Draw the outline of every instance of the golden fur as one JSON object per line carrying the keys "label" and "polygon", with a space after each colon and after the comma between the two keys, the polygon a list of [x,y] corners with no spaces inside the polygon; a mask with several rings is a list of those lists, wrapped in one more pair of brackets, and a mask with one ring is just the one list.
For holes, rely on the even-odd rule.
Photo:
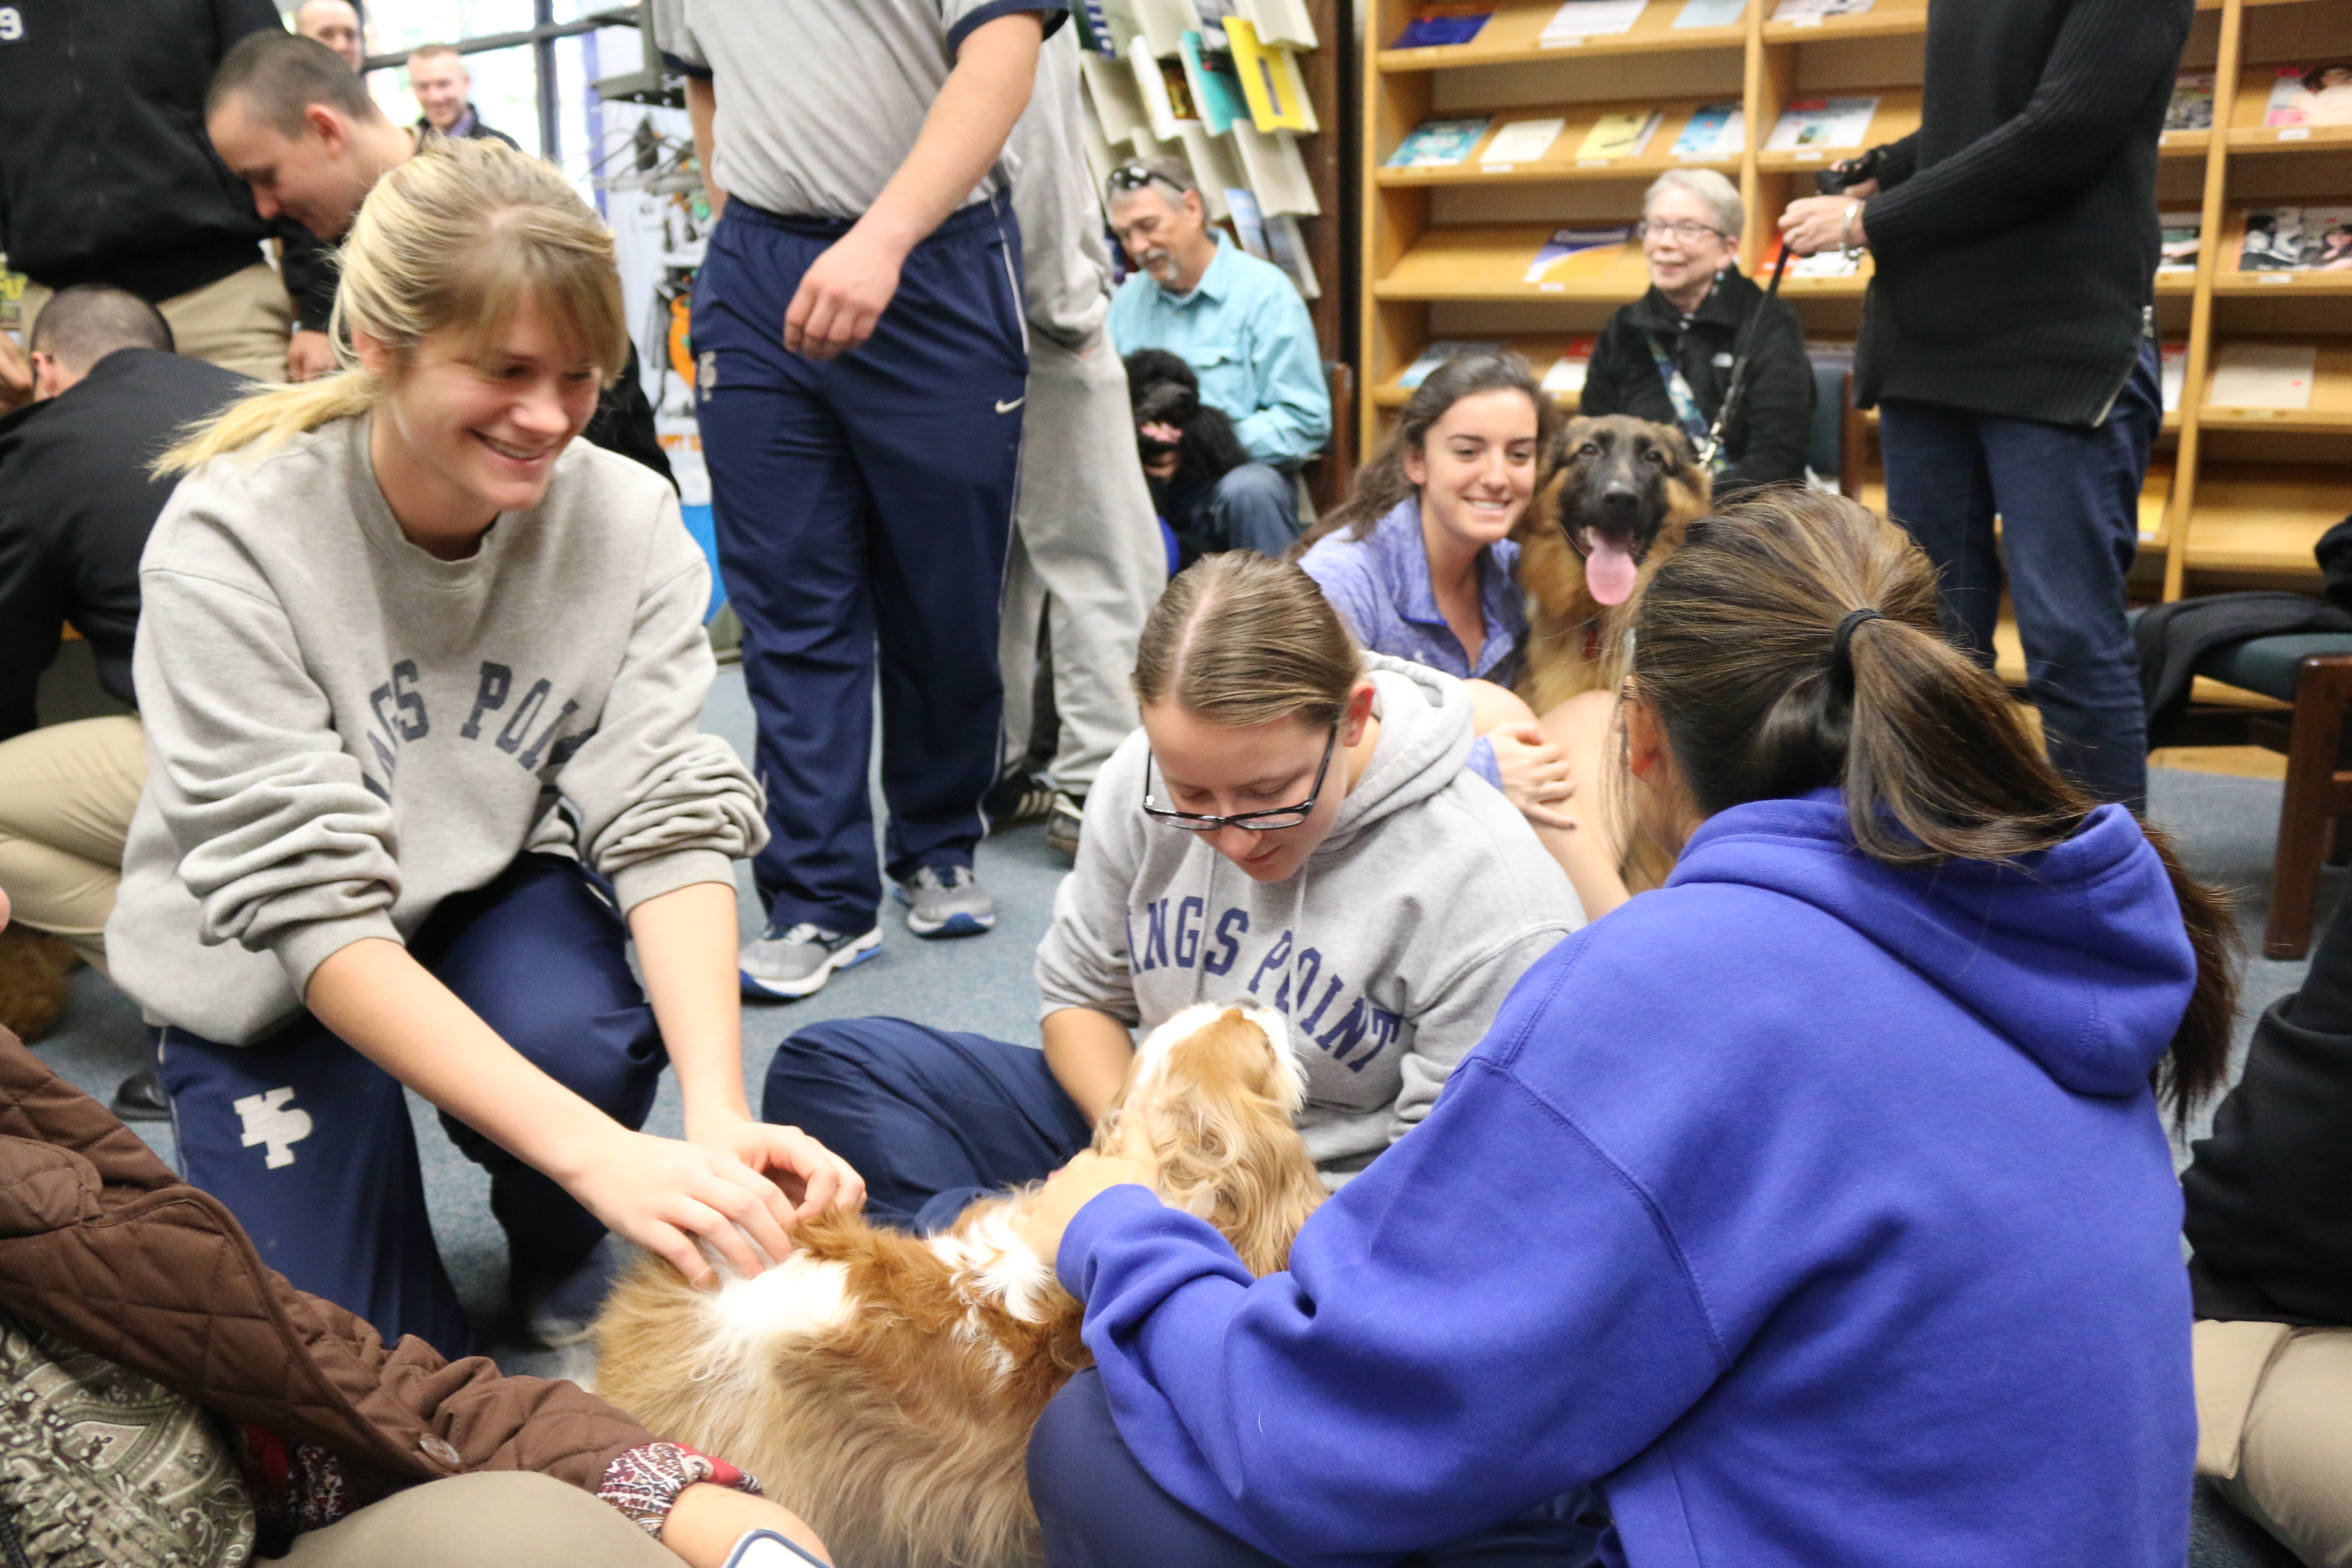
{"label": "golden fur", "polygon": [[[1708,510],[1709,483],[1681,431],[1623,415],[1573,420],[1564,435],[1559,480],[1527,510],[1512,535],[1522,546],[1517,569],[1529,618],[1525,668],[1517,692],[1539,716],[1583,691],[1613,688],[1625,673],[1626,630],[1633,625],[1643,587],[1678,547],[1689,523]],[[1613,456],[1631,458],[1643,480],[1635,552],[1639,572],[1634,591],[1622,604],[1601,605],[1586,584],[1583,556],[1567,536],[1586,519],[1598,465]]]}
{"label": "golden fur", "polygon": [[[598,1324],[598,1392],[659,1434],[736,1462],[815,1528],[843,1568],[1012,1568],[1042,1561],[1024,1466],[1029,1434],[1047,1401],[1088,1358],[1079,1337],[1082,1310],[1011,1231],[1011,1218],[1034,1190],[972,1204],[948,1232],[926,1240],[835,1215],[797,1228],[795,1254],[761,1277],[698,1293],[659,1259],[642,1258],[617,1286]],[[1256,1274],[1285,1268],[1291,1240],[1325,1190],[1291,1123],[1304,1089],[1280,1017],[1258,1008],[1200,1006],[1171,1018],[1139,1049],[1121,1096],[1095,1135],[1097,1151],[1117,1152],[1123,1120],[1140,1116],[1161,1159],[1160,1197],[1213,1222]]]}

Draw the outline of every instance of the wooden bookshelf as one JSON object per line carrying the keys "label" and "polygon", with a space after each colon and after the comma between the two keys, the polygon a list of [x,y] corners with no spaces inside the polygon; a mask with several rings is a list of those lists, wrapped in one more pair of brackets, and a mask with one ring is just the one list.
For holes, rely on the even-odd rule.
{"label": "wooden bookshelf", "polygon": [[[1559,0],[1502,0],[1471,44],[1409,51],[1389,47],[1423,0],[1368,0],[1365,9],[1360,437],[1368,454],[1410,394],[1398,379],[1433,339],[1497,342],[1519,351],[1541,374],[1572,339],[1591,336],[1648,282],[1638,246],[1572,258],[1529,284],[1527,266],[1553,229],[1623,224],[1636,216],[1644,185],[1680,161],[1670,149],[1700,103],[1741,100],[1747,138],[1738,154],[1697,162],[1734,178],[1748,208],[1742,266],[1761,282],[1781,206],[1811,190],[1813,173],[1858,149],[1763,150],[1784,107],[1794,99],[1874,96],[1878,100],[1862,146],[1888,142],[1918,128],[1927,0],[1877,0],[1867,12],[1801,24],[1770,20],[1775,0],[1751,0],[1738,26],[1675,28],[1685,0],[1651,0],[1627,34],[1546,49],[1538,39]],[[2214,128],[2166,132],[2159,146],[2159,206],[2200,213],[2204,238],[2195,269],[2160,273],[2154,281],[2159,336],[2187,348],[2181,407],[2167,415],[2140,504],[2141,560],[2134,592],[2168,597],[2263,584],[2315,585],[2311,547],[2352,507],[2352,273],[2240,269],[2248,211],[2271,205],[2352,206],[2352,126],[2265,127],[2270,88],[2284,66],[2352,59],[2352,6],[2340,0],[2199,0],[2180,69],[2215,73]],[[2308,408],[2221,407],[2207,397],[2223,344],[2263,340],[2315,346],[2317,369]],[[1853,340],[1872,272],[1868,258],[1853,277],[1786,279],[1780,291],[1817,340]],[[1445,169],[1388,170],[1383,161],[1419,122],[1485,115],[1495,121],[1465,163]],[[1582,166],[1576,150],[1600,114],[1654,108],[1664,120],[1642,156]],[[1480,165],[1486,141],[1511,121],[1556,116],[1567,122],[1543,159],[1497,170]],[[1874,420],[1867,420],[1862,499],[1883,505]]]}

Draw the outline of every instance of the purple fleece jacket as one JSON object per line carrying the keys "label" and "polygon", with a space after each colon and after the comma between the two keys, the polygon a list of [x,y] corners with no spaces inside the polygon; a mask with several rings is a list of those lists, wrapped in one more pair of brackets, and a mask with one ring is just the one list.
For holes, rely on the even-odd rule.
{"label": "purple fleece jacket", "polygon": [[1668,884],[1568,939],[1529,970],[1423,1123],[1332,1198],[1297,1237],[1289,1272],[1254,1281],[1213,1229],[1129,1185],[1098,1195],[1067,1229],[1057,1268],[1079,1298],[1120,1433],[1155,1480],[1194,1510],[1289,1563],[1353,1566],[1450,1541],[1588,1481],[1601,1485],[1633,1568],[1980,1568],[1989,1563],[2178,1568],[2185,1554],[2195,1432],[2179,1193],[2147,1079],[2185,1011],[2195,965],[2162,865],[2128,813],[2105,806],[2067,843],[2021,866],[1894,870],[1854,853],[1833,792],[1727,810],[1697,832]]}

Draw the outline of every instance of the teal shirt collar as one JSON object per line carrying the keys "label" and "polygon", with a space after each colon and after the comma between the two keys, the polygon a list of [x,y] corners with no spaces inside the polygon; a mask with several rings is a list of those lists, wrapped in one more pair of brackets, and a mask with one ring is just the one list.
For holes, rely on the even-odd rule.
{"label": "teal shirt collar", "polygon": [[1196,299],[1205,299],[1213,302],[1222,302],[1230,288],[1233,268],[1230,261],[1231,243],[1221,231],[1212,229],[1216,244],[1216,254],[1192,290],[1184,294],[1176,294],[1152,280],[1167,302],[1178,306],[1187,305]]}

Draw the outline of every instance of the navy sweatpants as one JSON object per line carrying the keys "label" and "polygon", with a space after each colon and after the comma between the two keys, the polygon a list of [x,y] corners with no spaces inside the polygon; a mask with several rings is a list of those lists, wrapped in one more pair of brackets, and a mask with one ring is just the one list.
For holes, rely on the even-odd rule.
{"label": "navy sweatpants", "polygon": [[[1117,1430],[1099,1372],[1090,1367],[1073,1377],[1048,1405],[1033,1434],[1026,1458],[1030,1489],[1041,1523],[1047,1568],[1280,1568],[1279,1562],[1231,1534],[1164,1491],[1135,1458]],[[1397,1568],[1580,1568],[1622,1562],[1605,1507],[1591,1489],[1580,1489],[1489,1530],[1401,1559]]]}
{"label": "navy sweatpants", "polygon": [[[441,1262],[426,1213],[414,1128],[401,1084],[307,1014],[258,1045],[220,1046],[171,1026],[156,1032],[160,1068],[186,1179],[221,1199],[249,1233],[265,1262],[301,1287],[367,1319],[389,1342],[412,1332],[452,1358],[470,1352],[471,1330]],[[626,926],[593,877],[566,857],[526,854],[486,888],[444,900],[418,931],[409,951],[523,1057],[628,1128],[643,1127],[667,1058],[650,1011],[625,960]],[[491,1176],[491,1207],[520,1264],[561,1270],[581,1262],[604,1235],[604,1226],[555,1183],[462,1123],[442,1117],[448,1136]]]}
{"label": "navy sweatpants", "polygon": [[1880,410],[1889,516],[1910,531],[1939,571],[1946,629],[1990,668],[2006,558],[2008,584],[2027,661],[2029,695],[2042,714],[2049,761],[2099,798],[2144,809],[2147,785],[2145,705],[2126,612],[2126,575],[2137,550],[2138,505],[2150,447],[2163,417],[2157,352],[2147,342],[2105,423],[2090,429],[1987,415],[1934,404],[1888,398]]}
{"label": "navy sweatpants", "polygon": [[871,930],[879,900],[867,769],[877,655],[881,680],[887,874],[901,880],[924,866],[968,865],[984,826],[979,804],[995,776],[1002,711],[998,613],[1013,505],[1027,364],[1015,219],[1002,197],[955,213],[906,259],[897,294],[866,344],[829,363],[805,359],[782,348],[784,313],[807,268],[850,226],[843,221],[783,217],[730,200],[694,285],[692,335],[698,359],[698,417],[712,482],[718,546],[728,592],[744,629],[744,672],[758,721],[757,770],[765,787],[771,841],[753,864],[760,892],[779,928],[805,921],[844,933]]}
{"label": "navy sweatpants", "polygon": [[761,1114],[770,1123],[797,1125],[837,1153],[866,1180],[868,1217],[921,1234],[945,1227],[973,1199],[1045,1177],[1087,1146],[1093,1134],[1085,1116],[1052,1076],[1041,1050],[883,1016],[818,1023],[786,1038],[771,1060]]}

